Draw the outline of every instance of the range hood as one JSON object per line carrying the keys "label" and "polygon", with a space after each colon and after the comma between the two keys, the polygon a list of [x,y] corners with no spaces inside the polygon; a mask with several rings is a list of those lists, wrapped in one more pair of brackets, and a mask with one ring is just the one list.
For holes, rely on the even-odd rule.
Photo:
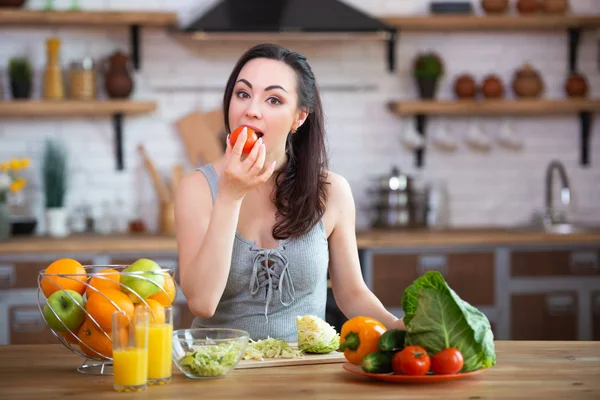
{"label": "range hood", "polygon": [[280,39],[285,40],[386,40],[388,44],[388,61],[390,70],[394,69],[394,52],[396,29],[339,0],[221,0],[203,14],[180,28],[179,32],[187,34],[196,40],[247,40],[264,41]]}

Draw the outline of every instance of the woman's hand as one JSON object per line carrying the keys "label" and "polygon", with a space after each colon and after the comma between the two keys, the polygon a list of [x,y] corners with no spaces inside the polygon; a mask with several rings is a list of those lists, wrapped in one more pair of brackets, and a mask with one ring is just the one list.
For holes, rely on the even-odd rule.
{"label": "woman's hand", "polygon": [[242,152],[247,136],[247,128],[244,128],[238,137],[236,142],[232,148],[227,136],[227,145],[225,157],[225,166],[223,175],[219,181],[219,192],[224,194],[236,200],[241,200],[252,189],[266,182],[274,172],[275,166],[275,161],[265,169],[266,149],[261,137],[256,141],[250,153],[242,161]]}
{"label": "woman's hand", "polygon": [[398,319],[387,326],[387,329],[395,329],[406,330],[406,327],[404,323],[403,318],[399,318],[401,319]]}

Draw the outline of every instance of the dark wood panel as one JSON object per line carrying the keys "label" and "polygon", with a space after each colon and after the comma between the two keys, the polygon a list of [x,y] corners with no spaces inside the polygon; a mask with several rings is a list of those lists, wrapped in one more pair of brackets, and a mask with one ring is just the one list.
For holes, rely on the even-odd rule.
{"label": "dark wood panel", "polygon": [[58,344],[60,342],[52,333],[44,321],[40,313],[37,305],[17,305],[9,307],[9,331],[10,335],[9,344]]}
{"label": "dark wood panel", "polygon": [[445,278],[449,286],[464,300],[473,305],[493,305],[495,300],[494,259],[494,253],[455,253],[447,255],[447,268]]}
{"label": "dark wood panel", "polygon": [[408,286],[419,276],[417,268],[418,258],[417,254],[403,255],[398,255],[378,254],[373,256],[372,264],[373,278],[373,292],[385,307],[401,307],[401,301],[404,290]]}
{"label": "dark wood panel", "polygon": [[577,292],[557,292],[555,293],[529,294],[516,294],[511,296],[511,340],[578,340],[577,324],[578,320],[577,305]]}
{"label": "dark wood panel", "polygon": [[592,294],[591,299],[592,303],[591,307],[592,313],[592,321],[593,331],[592,335],[593,340],[600,341],[600,291],[599,291]]}
{"label": "dark wood panel", "polygon": [[520,252],[516,251],[511,253],[511,276],[516,277],[549,276],[581,276],[600,275],[600,271],[598,260],[600,257],[600,250],[583,250],[579,251],[575,250],[556,250],[554,251],[548,251],[530,252],[524,251]]}

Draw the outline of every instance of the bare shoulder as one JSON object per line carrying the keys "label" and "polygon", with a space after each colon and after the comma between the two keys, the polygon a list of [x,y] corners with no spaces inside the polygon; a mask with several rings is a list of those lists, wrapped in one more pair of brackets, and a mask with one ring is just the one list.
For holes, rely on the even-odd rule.
{"label": "bare shoulder", "polygon": [[328,238],[340,221],[349,217],[353,219],[354,211],[354,200],[352,194],[351,188],[346,178],[341,175],[330,171],[326,171],[327,192],[328,194],[325,213],[323,217],[324,225]]}
{"label": "bare shoulder", "polygon": [[352,201],[352,195],[351,188],[346,178],[339,174],[330,171],[326,171],[326,178],[328,194],[328,205],[340,205],[340,202]]}
{"label": "bare shoulder", "polygon": [[212,196],[210,191],[210,187],[206,178],[202,172],[194,170],[183,177],[179,183],[176,196],[176,212],[178,208],[182,211],[187,211],[188,208],[193,205],[192,209],[199,209],[199,210],[208,208],[210,213],[212,201]]}

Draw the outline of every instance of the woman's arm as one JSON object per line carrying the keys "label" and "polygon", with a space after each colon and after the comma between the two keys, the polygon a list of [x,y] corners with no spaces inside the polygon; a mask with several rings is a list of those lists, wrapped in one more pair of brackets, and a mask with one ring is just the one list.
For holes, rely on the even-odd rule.
{"label": "woman's arm", "polygon": [[246,139],[246,129],[244,129],[232,149],[228,139],[223,171],[219,180],[219,188],[213,205],[209,184],[201,172],[195,172],[182,180],[175,201],[175,217],[179,259],[180,283],[191,311],[196,315],[207,318],[213,315],[224,291],[229,274],[234,240],[242,201],[248,191],[266,182],[274,170],[274,163],[263,170],[267,151],[260,138],[248,155],[242,162],[242,149]]}
{"label": "woman's arm", "polygon": [[195,172],[182,180],[177,193],[175,207],[176,233],[179,257],[180,285],[192,312],[196,315],[207,318],[212,316],[221,297],[225,287],[230,268],[233,245],[241,204],[241,200],[230,198],[222,193],[218,193],[213,206],[209,185],[204,176],[199,172]]}
{"label": "woman's arm", "polygon": [[383,323],[388,329],[395,328],[404,328],[403,322],[388,311],[366,285],[362,276],[358,254],[355,230],[355,207],[351,189],[347,181],[343,177],[329,172],[329,188],[328,209],[335,210],[334,225],[329,241],[330,260],[329,269],[334,296],[339,307],[348,319],[360,315],[373,318]]}

